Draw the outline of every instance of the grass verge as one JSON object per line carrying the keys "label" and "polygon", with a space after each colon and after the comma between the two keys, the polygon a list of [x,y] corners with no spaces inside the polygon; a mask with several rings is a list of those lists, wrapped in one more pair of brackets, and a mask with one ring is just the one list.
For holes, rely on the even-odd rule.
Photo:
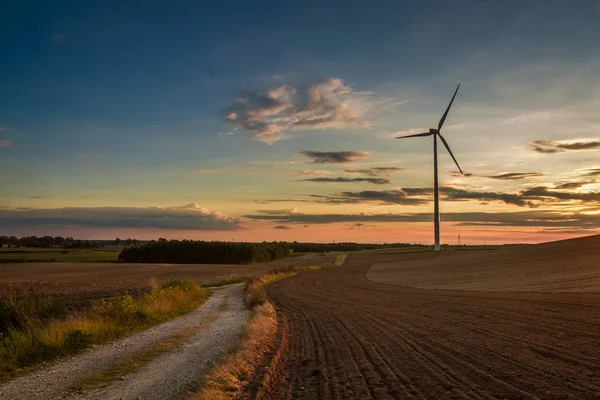
{"label": "grass verge", "polygon": [[244,298],[247,307],[252,310],[251,316],[242,336],[235,349],[224,362],[216,366],[208,375],[203,378],[199,391],[188,398],[190,400],[209,400],[238,399],[245,398],[245,389],[255,374],[256,370],[261,366],[265,357],[272,349],[277,332],[277,321],[275,309],[267,300],[265,286],[273,281],[294,275],[300,272],[318,269],[324,266],[311,266],[307,267],[293,267],[277,268],[258,278],[249,278],[246,284]]}
{"label": "grass verge", "polygon": [[55,360],[59,357],[77,352],[91,345],[123,337],[140,330],[145,329],[194,310],[208,298],[209,292],[192,281],[184,279],[172,279],[161,286],[153,285],[149,291],[136,297],[126,294],[109,299],[94,300],[87,309],[67,313],[59,318],[51,300],[39,296],[34,292],[20,293],[0,299],[0,382],[9,379],[42,362]]}

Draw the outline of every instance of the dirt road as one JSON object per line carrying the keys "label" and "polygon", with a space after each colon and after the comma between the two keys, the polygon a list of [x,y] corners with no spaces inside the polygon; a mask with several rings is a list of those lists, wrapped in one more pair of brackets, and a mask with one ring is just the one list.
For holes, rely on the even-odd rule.
{"label": "dirt road", "polygon": [[600,399],[600,293],[536,293],[480,292],[418,289],[372,282],[365,275],[372,264],[390,262],[386,256],[348,256],[345,266],[327,268],[298,275],[269,285],[267,293],[280,315],[280,361],[273,366],[263,398],[270,399],[527,399]]}
{"label": "dirt road", "polygon": [[[23,399],[130,399],[159,400],[183,397],[187,391],[194,389],[197,379],[215,365],[235,344],[247,320],[247,311],[243,302],[243,284],[237,284],[216,290],[209,300],[196,311],[171,321],[115,342],[96,348],[0,386],[0,399],[18,400]],[[101,389],[88,389],[84,391],[73,391],[86,376],[107,370],[121,358],[137,354],[179,332],[197,327],[201,329],[173,351],[160,355],[137,371],[112,382],[109,386]]]}

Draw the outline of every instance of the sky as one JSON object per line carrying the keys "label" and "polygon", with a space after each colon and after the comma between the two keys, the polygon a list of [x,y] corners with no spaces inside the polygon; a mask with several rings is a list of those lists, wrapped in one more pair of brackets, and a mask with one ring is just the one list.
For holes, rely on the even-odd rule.
{"label": "sky", "polygon": [[433,138],[394,139],[399,136],[425,132],[437,125],[458,83],[462,84],[442,131],[465,175],[461,175],[447,151],[438,142],[443,244],[532,243],[600,233],[600,36],[600,1],[469,1],[397,0],[393,1],[237,1],[203,2],[194,1],[14,2],[3,7],[0,36],[0,235],[46,235],[98,239],[121,237],[251,241],[275,240],[433,243]]}

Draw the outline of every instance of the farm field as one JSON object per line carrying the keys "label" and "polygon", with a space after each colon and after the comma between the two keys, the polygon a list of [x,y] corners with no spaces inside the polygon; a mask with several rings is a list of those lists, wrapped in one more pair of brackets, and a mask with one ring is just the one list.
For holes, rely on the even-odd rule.
{"label": "farm field", "polygon": [[273,268],[290,265],[295,266],[302,266],[326,263],[335,261],[336,255],[311,254],[262,263],[243,265],[211,264],[160,264],[53,262],[4,263],[0,264],[0,295],[16,286],[23,289],[34,288],[39,294],[71,298],[103,296],[118,291],[139,289],[147,286],[151,277],[160,283],[172,278],[191,278],[207,284],[249,276],[262,274]]}
{"label": "farm field", "polygon": [[73,249],[51,248],[21,248],[17,249],[11,248],[2,248],[0,251],[0,262],[4,263],[17,262],[117,262],[120,251],[114,248],[102,249]]}
{"label": "farm field", "polygon": [[[264,364],[273,365],[264,372],[266,387],[255,394],[264,399],[462,399],[466,398],[537,399],[598,399],[600,395],[600,291],[595,283],[600,275],[600,236],[567,241],[469,253],[350,255],[343,267],[327,268],[302,274],[275,282],[267,287],[268,296],[278,311],[280,328],[276,346],[280,350]],[[455,268],[454,274],[447,274],[447,268]]]}

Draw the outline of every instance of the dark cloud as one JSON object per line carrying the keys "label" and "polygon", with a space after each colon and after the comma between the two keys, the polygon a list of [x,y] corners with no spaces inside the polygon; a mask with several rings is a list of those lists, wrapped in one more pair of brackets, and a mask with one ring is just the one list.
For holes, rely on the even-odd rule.
{"label": "dark cloud", "polygon": [[346,163],[366,159],[369,157],[369,153],[360,151],[343,151],[331,152],[309,151],[303,151],[299,153],[312,159],[314,163],[318,163],[322,164],[327,163]]}
{"label": "dark cloud", "polygon": [[545,174],[537,172],[522,172],[520,173],[507,173],[498,175],[484,176],[483,177],[494,179],[505,180],[518,180],[530,177],[536,177],[545,176]]}
{"label": "dark cloud", "polygon": [[445,188],[442,192],[446,196],[445,199],[450,201],[465,200],[494,201],[498,201],[513,205],[522,206],[534,207],[536,205],[519,194],[488,192],[473,192],[461,189],[451,188]]}
{"label": "dark cloud", "polygon": [[304,181],[325,183],[329,182],[342,183],[349,183],[366,182],[379,185],[392,183],[391,179],[381,178],[354,178],[340,177],[334,178],[320,177],[317,178],[311,178],[299,180],[300,181]]}
{"label": "dark cloud", "polygon": [[225,121],[234,125],[236,129],[241,129],[250,133],[249,137],[254,140],[271,144],[283,138],[286,131],[297,131],[307,129],[319,129],[359,127],[364,125],[360,121],[370,102],[368,98],[359,93],[354,93],[351,87],[345,85],[340,78],[330,78],[326,80],[308,85],[283,85],[273,89],[262,92],[247,92],[237,98],[231,106],[224,110]]}
{"label": "dark cloud", "polygon": [[299,211],[295,208],[291,208],[289,209],[281,209],[261,210],[255,210],[255,212],[268,215],[284,215],[295,214]]}
{"label": "dark cloud", "polygon": [[580,188],[583,186],[588,184],[595,183],[595,179],[591,181],[571,182],[558,185],[553,188],[556,189],[561,190],[576,189]]}
{"label": "dark cloud", "polygon": [[556,199],[561,200],[575,200],[587,202],[600,202],[600,192],[587,192],[583,193],[573,192],[561,192],[550,190],[544,186],[532,188],[522,192],[522,196],[526,196],[548,198]]}
{"label": "dark cloud", "polygon": [[478,175],[470,173],[466,173],[463,175],[460,174],[459,171],[453,171],[452,173],[454,177],[477,177],[494,179],[503,180],[518,180],[527,178],[532,177],[537,177],[544,176],[547,175],[542,173],[536,172],[524,172],[508,173],[496,175]]}
{"label": "dark cloud", "polygon": [[276,225],[278,226],[274,226],[273,229],[284,230],[290,230],[291,228],[287,226],[283,225]]}
{"label": "dark cloud", "polygon": [[375,168],[361,169],[347,169],[343,172],[354,174],[360,174],[374,177],[380,175],[386,175],[395,172],[405,171],[407,168],[391,167],[373,167]]}
{"label": "dark cloud", "polygon": [[600,168],[596,169],[589,169],[585,171],[585,176],[600,176]]}
{"label": "dark cloud", "polygon": [[13,210],[0,210],[0,226],[49,225],[71,225],[95,227],[122,227],[145,228],[177,229],[186,230],[234,230],[239,229],[238,220],[226,216],[218,212],[212,212],[193,203],[179,207],[162,208],[154,207],[145,208],[123,207],[104,207],[41,209]]}
{"label": "dark cloud", "polygon": [[[528,226],[551,227],[565,227],[581,229],[594,229],[600,225],[600,214],[566,214],[558,212],[540,211],[522,211],[520,212],[507,212],[489,213],[483,212],[461,213],[445,213],[441,215],[444,222],[455,223],[460,226]],[[280,216],[266,215],[245,215],[244,218],[282,223],[301,224],[357,223],[395,222],[403,222],[407,223],[416,222],[432,222],[433,218],[432,213],[428,213],[378,214],[304,214]]]}
{"label": "dark cloud", "polygon": [[545,140],[537,140],[529,145],[533,150],[539,153],[549,154],[567,151],[589,150],[593,150],[600,149],[600,141],[586,141],[567,143],[557,141]]}
{"label": "dark cloud", "polygon": [[430,203],[429,199],[412,198],[408,196],[403,190],[392,190],[390,191],[371,191],[349,192],[343,192],[334,194],[327,196],[319,196],[320,200],[318,202],[334,204],[349,204],[369,202],[374,202],[380,204],[389,204],[418,205]]}

